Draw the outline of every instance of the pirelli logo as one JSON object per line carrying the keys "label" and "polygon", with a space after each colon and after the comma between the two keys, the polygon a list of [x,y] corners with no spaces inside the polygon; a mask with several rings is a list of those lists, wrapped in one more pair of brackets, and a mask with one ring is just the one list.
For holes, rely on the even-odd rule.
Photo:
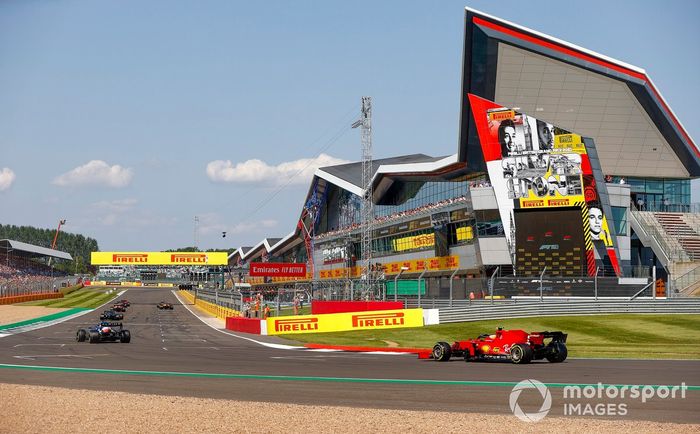
{"label": "pirelli logo", "polygon": [[148,254],[113,254],[112,259],[114,263],[148,263]]}
{"label": "pirelli logo", "polygon": [[207,254],[171,254],[171,262],[174,263],[202,264],[207,263]]}
{"label": "pirelli logo", "polygon": [[370,328],[384,326],[393,326],[404,325],[405,323],[404,313],[400,312],[394,313],[366,314],[352,315],[352,328]]}
{"label": "pirelli logo", "polygon": [[318,330],[318,318],[309,318],[307,319],[280,319],[274,321],[274,328],[276,332],[288,332],[309,331]]}
{"label": "pirelli logo", "polygon": [[508,119],[514,119],[515,117],[515,111],[513,110],[508,110],[504,111],[496,111],[488,113],[488,116],[489,120],[494,121],[500,121]]}

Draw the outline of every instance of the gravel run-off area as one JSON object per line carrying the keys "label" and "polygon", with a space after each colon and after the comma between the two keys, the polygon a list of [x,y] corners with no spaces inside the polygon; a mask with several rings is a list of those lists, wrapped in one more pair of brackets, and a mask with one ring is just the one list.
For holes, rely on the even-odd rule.
{"label": "gravel run-off area", "polygon": [[497,432],[563,432],[578,433],[613,432],[617,433],[684,432],[700,432],[700,425],[689,425],[634,421],[617,421],[574,418],[547,418],[537,423],[523,423],[511,415],[497,415],[373,409],[235,401],[225,400],[94,391],[0,383],[0,396],[2,400],[2,419],[0,433],[97,433],[116,430],[123,433],[208,433],[241,432],[289,433],[304,432],[341,433],[350,432],[428,432],[432,433]]}
{"label": "gravel run-off area", "polygon": [[68,309],[62,308],[49,308],[41,306],[28,306],[6,305],[0,305],[0,325],[4,325],[27,320],[53,314],[61,312]]}

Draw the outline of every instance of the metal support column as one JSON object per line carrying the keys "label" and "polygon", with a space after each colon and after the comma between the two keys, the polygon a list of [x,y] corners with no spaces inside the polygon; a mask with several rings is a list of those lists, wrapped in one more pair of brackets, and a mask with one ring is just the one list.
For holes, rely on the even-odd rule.
{"label": "metal support column", "polygon": [[418,297],[418,306],[420,309],[421,305],[421,281],[423,277],[423,276],[427,270],[425,268],[420,274],[418,278],[418,285],[417,289]]}
{"label": "metal support column", "polygon": [[449,306],[452,307],[453,305],[453,280],[459,269],[457,269],[451,274],[450,278],[449,287]]}
{"label": "metal support column", "polygon": [[543,277],[546,271],[547,266],[546,268],[545,266],[541,274],[540,275],[540,300],[542,303],[543,299]]}
{"label": "metal support column", "polygon": [[596,270],[594,278],[594,298],[597,302],[598,298],[598,281],[599,267],[596,267]]}

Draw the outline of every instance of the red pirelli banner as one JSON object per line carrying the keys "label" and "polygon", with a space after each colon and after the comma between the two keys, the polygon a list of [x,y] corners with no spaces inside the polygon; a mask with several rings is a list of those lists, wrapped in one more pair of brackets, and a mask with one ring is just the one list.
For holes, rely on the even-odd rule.
{"label": "red pirelli banner", "polygon": [[306,277],[306,263],[284,263],[254,262],[250,263],[249,274],[251,276],[282,277]]}

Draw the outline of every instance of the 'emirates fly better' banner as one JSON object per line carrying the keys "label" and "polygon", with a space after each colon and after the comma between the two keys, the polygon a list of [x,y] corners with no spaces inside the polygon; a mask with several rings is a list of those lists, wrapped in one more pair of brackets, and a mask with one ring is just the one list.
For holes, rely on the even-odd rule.
{"label": "'emirates fly better' banner", "polygon": [[249,275],[253,276],[288,277],[306,277],[306,263],[282,263],[260,262],[250,262]]}

